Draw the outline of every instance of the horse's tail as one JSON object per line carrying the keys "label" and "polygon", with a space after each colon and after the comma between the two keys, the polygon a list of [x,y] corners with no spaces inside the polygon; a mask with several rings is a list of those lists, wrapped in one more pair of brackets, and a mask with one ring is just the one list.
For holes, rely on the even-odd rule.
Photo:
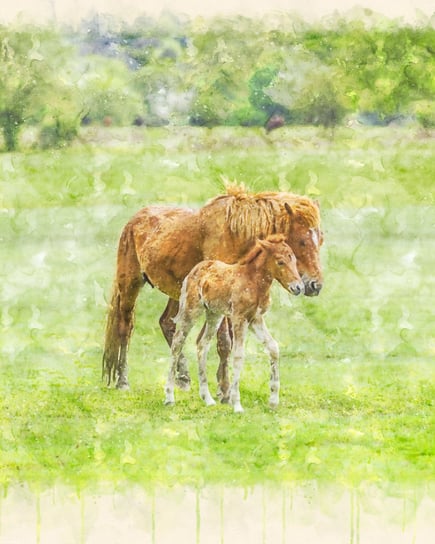
{"label": "horse's tail", "polygon": [[133,328],[135,302],[143,282],[134,241],[132,225],[128,223],[122,232],[118,248],[117,269],[108,310],[105,335],[105,344],[102,363],[102,375],[109,386],[115,379],[117,388],[128,388],[127,373],[127,353],[128,345]]}
{"label": "horse's tail", "polygon": [[120,294],[116,279],[113,285],[110,303],[109,304],[106,324],[105,337],[105,343],[102,366],[102,376],[106,381],[109,386],[116,378],[120,362],[121,348],[121,337],[119,333],[120,317]]}

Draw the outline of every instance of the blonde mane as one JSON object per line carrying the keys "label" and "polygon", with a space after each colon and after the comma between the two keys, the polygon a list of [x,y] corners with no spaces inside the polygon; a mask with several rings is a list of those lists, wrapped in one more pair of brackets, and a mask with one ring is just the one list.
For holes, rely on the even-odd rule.
{"label": "blonde mane", "polygon": [[[291,222],[295,218],[310,228],[316,228],[320,226],[320,213],[317,204],[310,198],[286,192],[272,192],[248,193],[243,185],[228,185],[226,187],[226,194],[217,197],[210,201],[208,205],[212,206],[214,202],[226,201],[226,222],[232,234],[248,239],[262,238],[278,232],[287,232]],[[285,204],[289,206],[293,212],[291,216],[286,209]]]}

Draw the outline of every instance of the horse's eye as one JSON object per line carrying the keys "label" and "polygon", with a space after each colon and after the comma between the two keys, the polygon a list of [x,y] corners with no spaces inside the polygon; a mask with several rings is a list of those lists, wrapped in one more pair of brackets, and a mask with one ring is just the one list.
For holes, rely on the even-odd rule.
{"label": "horse's eye", "polygon": [[301,247],[305,247],[306,243],[304,240],[300,240],[299,244]]}

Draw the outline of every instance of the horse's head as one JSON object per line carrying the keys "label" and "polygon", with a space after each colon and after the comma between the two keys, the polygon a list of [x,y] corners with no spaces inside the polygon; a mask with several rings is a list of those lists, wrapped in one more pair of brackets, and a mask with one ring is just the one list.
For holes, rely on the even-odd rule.
{"label": "horse's head", "polygon": [[296,256],[290,247],[285,241],[284,235],[273,235],[264,240],[258,240],[258,243],[267,255],[266,264],[269,273],[288,291],[297,296],[304,292],[304,284],[298,270]]}
{"label": "horse's head", "polygon": [[[323,284],[323,276],[320,261],[320,248],[323,242],[323,234],[320,228],[320,220],[315,222],[308,220],[307,216],[301,212],[293,209],[287,202],[284,205],[286,211],[291,218],[290,228],[287,235],[287,242],[293,250],[297,260],[297,265],[299,273],[304,283],[306,296],[317,296],[322,288]],[[318,211],[318,203],[313,202],[312,206],[316,206]]]}

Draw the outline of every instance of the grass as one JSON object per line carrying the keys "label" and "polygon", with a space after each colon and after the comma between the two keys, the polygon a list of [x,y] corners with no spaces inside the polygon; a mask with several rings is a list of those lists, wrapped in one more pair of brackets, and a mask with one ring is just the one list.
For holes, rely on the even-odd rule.
{"label": "grass", "polygon": [[[433,227],[435,220],[433,201],[434,140],[410,130],[340,130],[331,141],[320,131],[308,129],[276,131],[267,141],[258,130],[155,130],[84,132],[82,144],[64,150],[0,155],[0,191],[1,283],[0,484],[6,487],[24,481],[37,490],[60,482],[83,489],[108,481],[117,486],[139,484],[147,488],[184,484],[194,486],[221,483],[248,486],[258,483],[336,483],[355,488],[366,481],[387,488],[395,483],[412,487],[433,484],[435,471],[434,420],[435,383],[433,317]],[[194,381],[191,393],[176,392],[177,404],[172,410],[162,406],[169,351],[158,329],[158,318],[166,302],[163,295],[146,287],[139,300],[135,330],[129,354],[132,391],[123,393],[103,387],[100,368],[105,311],[111,285],[118,236],[126,220],[140,207],[154,201],[200,205],[221,190],[221,175],[244,181],[254,189],[291,190],[320,198],[326,239],[322,254],[326,283],[320,298],[291,299],[276,286],[267,322],[281,346],[282,402],[277,412],[268,410],[268,371],[266,358],[251,337],[247,344],[247,364],[242,377],[242,395],[246,412],[241,418],[222,405],[207,409],[198,398],[193,338],[187,344]],[[209,367],[212,382],[217,357],[212,354]]]}

